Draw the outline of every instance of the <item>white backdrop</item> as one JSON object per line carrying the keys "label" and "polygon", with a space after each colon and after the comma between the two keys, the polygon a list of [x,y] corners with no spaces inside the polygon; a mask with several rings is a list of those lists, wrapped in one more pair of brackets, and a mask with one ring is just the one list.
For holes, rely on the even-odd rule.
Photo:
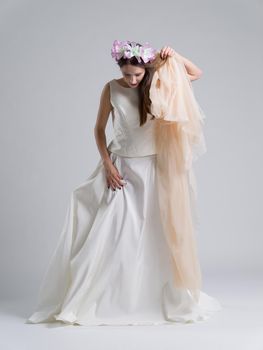
{"label": "white backdrop", "polygon": [[[114,39],[147,42],[159,49],[165,45],[169,45],[199,66],[203,72],[202,79],[193,82],[196,97],[206,115],[205,134],[208,151],[195,165],[198,186],[200,225],[198,236],[199,254],[204,276],[246,274],[263,273],[262,246],[263,242],[262,221],[262,89],[262,3],[258,1],[231,0],[227,1],[194,0],[153,2],[149,0],[127,4],[121,1],[103,2],[49,0],[10,1],[0,1],[1,52],[0,61],[1,165],[1,243],[0,248],[1,298],[16,298],[30,296],[35,298],[47,264],[54,249],[64,221],[71,191],[90,175],[99,160],[99,155],[93,133],[101,91],[104,84],[111,79],[121,77],[120,71],[109,52]],[[107,142],[111,139],[112,125],[109,117]]]}

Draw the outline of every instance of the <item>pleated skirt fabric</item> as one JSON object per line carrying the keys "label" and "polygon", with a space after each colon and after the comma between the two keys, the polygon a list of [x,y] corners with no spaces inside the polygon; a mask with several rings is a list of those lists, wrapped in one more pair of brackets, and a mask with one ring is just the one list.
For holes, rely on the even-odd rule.
{"label": "pleated skirt fabric", "polygon": [[199,303],[195,303],[188,291],[175,288],[172,279],[171,255],[162,230],[156,182],[156,154],[140,157],[124,157],[112,152],[110,157],[126,183],[123,188],[113,191],[107,187],[104,167],[100,160],[92,174],[80,185],[72,191],[64,225],[53,254],[48,265],[40,287],[36,309],[32,315],[27,319],[27,323],[55,322],[59,321],[69,324],[90,325],[152,325],[203,321],[208,319],[214,312],[220,310],[221,306],[218,300],[201,291]]}

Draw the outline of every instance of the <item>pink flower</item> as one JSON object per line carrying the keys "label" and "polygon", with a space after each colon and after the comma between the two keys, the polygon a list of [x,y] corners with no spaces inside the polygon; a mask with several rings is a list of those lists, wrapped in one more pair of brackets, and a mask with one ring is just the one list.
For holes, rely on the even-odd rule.
{"label": "pink flower", "polygon": [[137,43],[133,41],[124,41],[114,40],[112,49],[111,50],[111,56],[117,61],[122,57],[127,58],[136,57],[139,63],[143,60],[144,64],[145,63],[154,59],[156,54],[157,50],[151,47],[147,41],[143,46],[141,46],[137,45]]}

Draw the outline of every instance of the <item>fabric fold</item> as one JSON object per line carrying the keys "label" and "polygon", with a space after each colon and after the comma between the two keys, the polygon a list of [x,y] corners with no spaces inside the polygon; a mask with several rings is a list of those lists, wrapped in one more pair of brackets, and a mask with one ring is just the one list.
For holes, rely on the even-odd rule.
{"label": "fabric fold", "polygon": [[[206,146],[202,128],[205,116],[194,95],[194,91],[184,65],[179,55],[175,55],[167,58],[165,63],[155,70],[149,92],[151,103],[151,113],[157,119],[155,125],[155,138],[157,154],[157,182],[160,210],[164,232],[172,254],[175,288],[187,288],[195,300],[199,301],[202,279],[195,237],[195,231],[192,214],[196,206],[197,191],[195,178],[193,170],[193,162],[206,152]],[[190,194],[191,190],[194,196]]]}

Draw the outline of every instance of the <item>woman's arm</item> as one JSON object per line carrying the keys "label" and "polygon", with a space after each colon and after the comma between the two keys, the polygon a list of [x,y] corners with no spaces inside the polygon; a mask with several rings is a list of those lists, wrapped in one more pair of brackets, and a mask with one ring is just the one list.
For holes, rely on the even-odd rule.
{"label": "woman's arm", "polygon": [[105,130],[110,113],[113,108],[110,101],[110,86],[108,81],[105,85],[102,91],[100,99],[100,103],[96,123],[94,129],[94,133],[96,141],[97,146],[100,153],[105,171],[107,186],[113,190],[120,189],[123,187],[123,182],[122,184],[123,177],[120,175],[118,170],[111,160],[109,152],[107,148],[107,144]]}
{"label": "woman's arm", "polygon": [[112,108],[110,101],[110,88],[109,83],[106,83],[104,87],[103,88],[100,99],[99,109],[98,110],[96,123],[94,129],[94,134],[96,141],[97,146],[101,156],[103,163],[106,163],[111,162],[107,148],[107,143],[105,131],[110,112],[111,112]]}
{"label": "woman's arm", "polygon": [[183,62],[187,72],[188,76],[191,81],[199,79],[203,73],[201,69],[195,65],[195,64],[185,57],[181,55],[177,52],[175,52],[175,50],[168,46],[165,46],[161,49],[160,54],[161,58],[165,58],[168,56],[172,56],[176,53],[182,61]]}
{"label": "woman's arm", "polygon": [[189,77],[191,81],[196,80],[200,78],[202,74],[202,70],[198,67],[191,61],[188,59],[177,53],[177,54],[182,60],[184,64]]}

